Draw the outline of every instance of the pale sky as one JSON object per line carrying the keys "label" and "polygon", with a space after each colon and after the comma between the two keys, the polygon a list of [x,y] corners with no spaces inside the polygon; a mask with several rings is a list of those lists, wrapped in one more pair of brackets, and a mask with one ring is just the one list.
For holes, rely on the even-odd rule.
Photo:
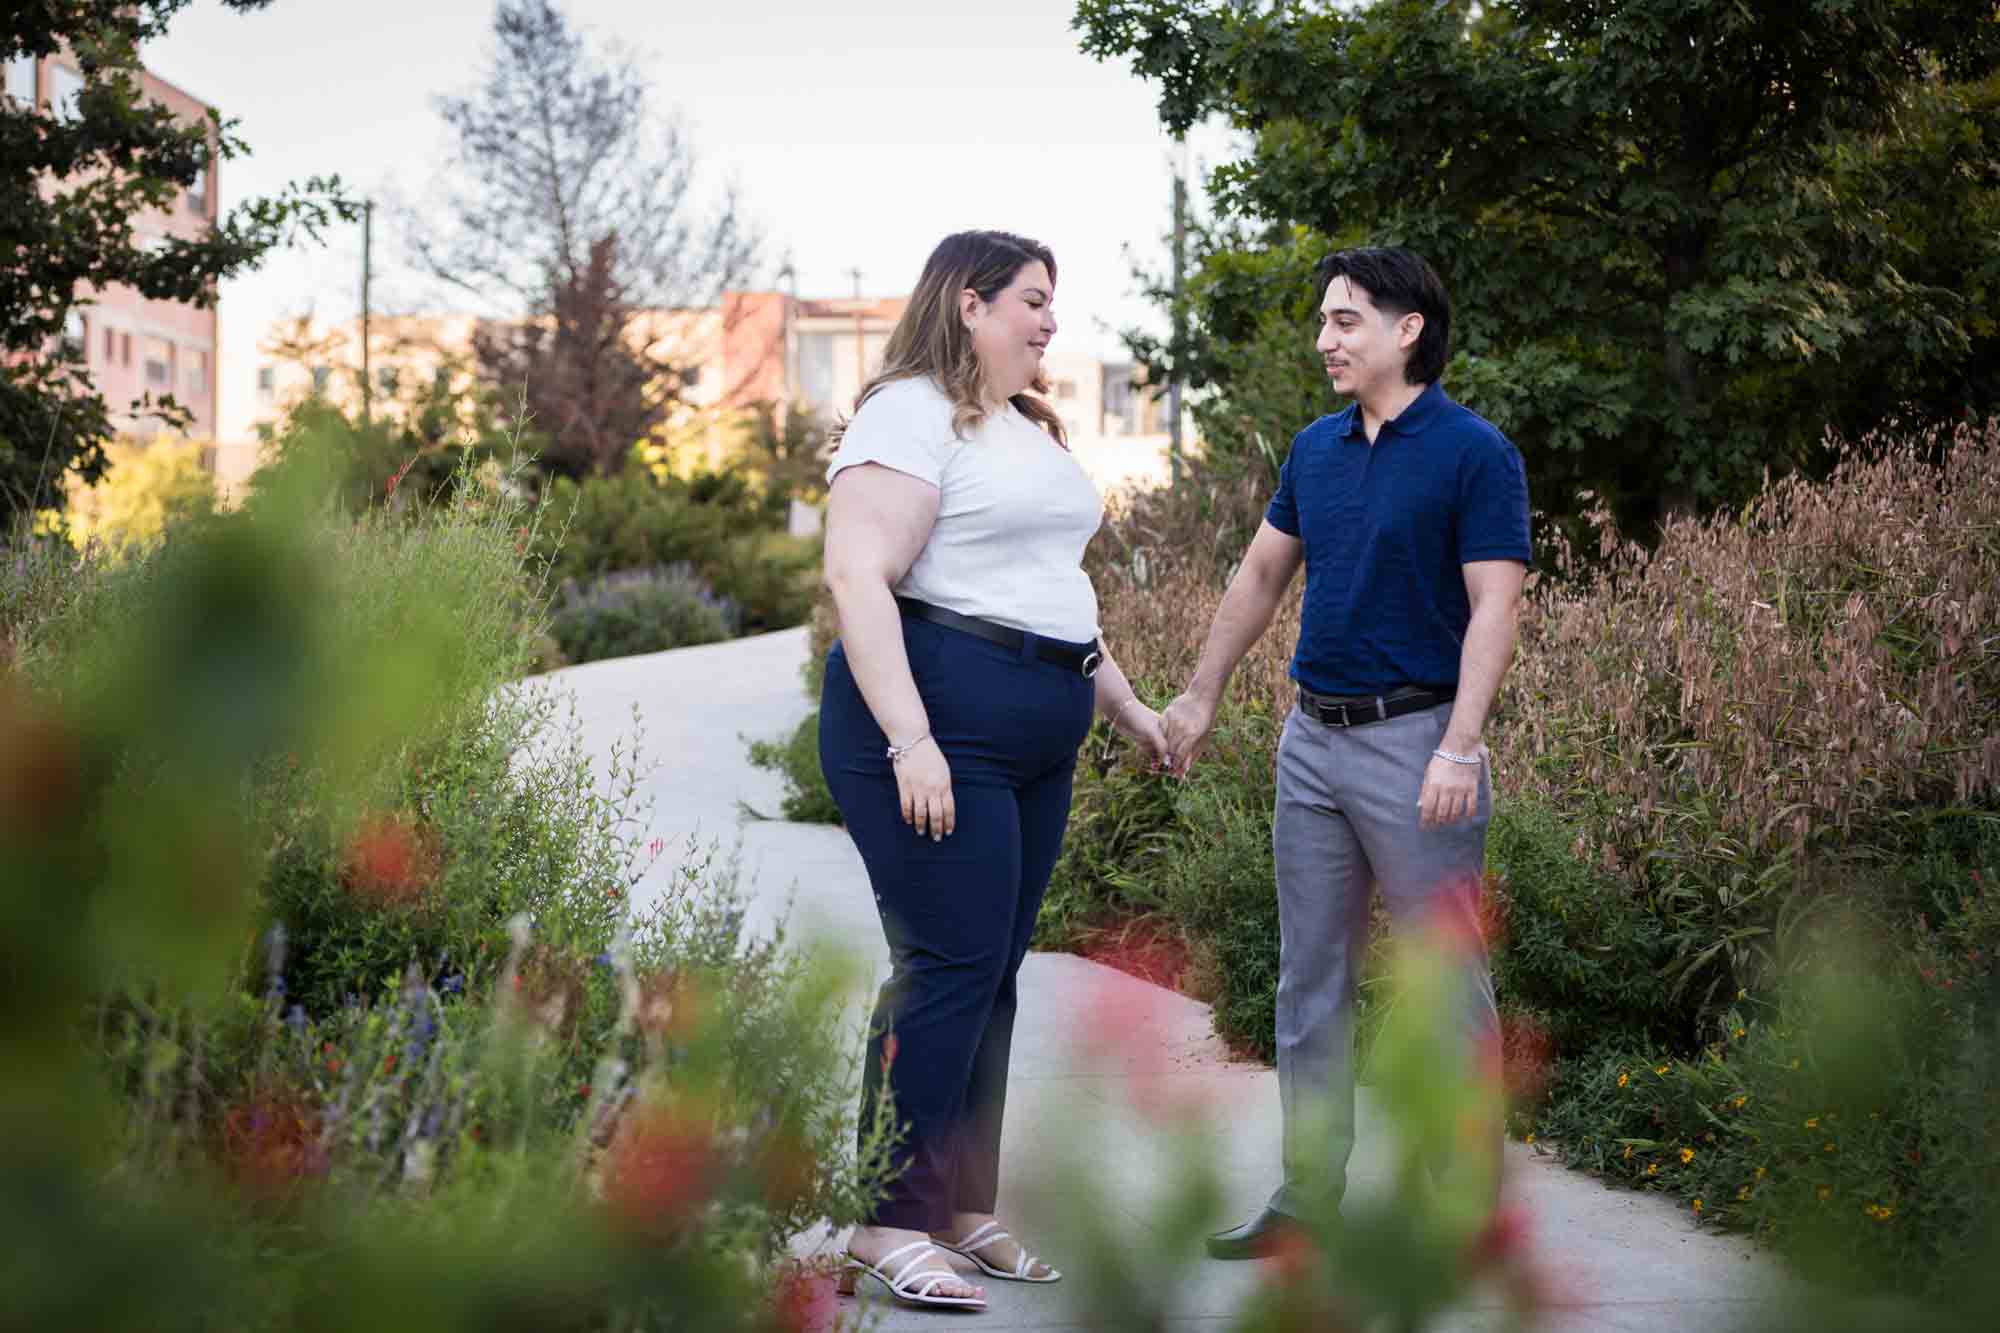
{"label": "pale sky", "polygon": [[[1119,61],[1101,64],[1079,53],[1067,0],[566,0],[561,9],[591,38],[634,56],[654,83],[658,111],[681,114],[709,182],[731,181],[768,240],[769,270],[789,250],[804,297],[851,295],[858,265],[864,295],[906,294],[933,244],[952,230],[997,226],[1046,241],[1059,258],[1058,337],[1111,359],[1120,356],[1116,330],[1155,319],[1136,294],[1127,247],[1150,267],[1164,267],[1176,148],[1157,123],[1154,91]],[[267,11],[236,15],[215,0],[197,0],[144,55],[153,71],[235,119],[253,154],[222,167],[222,208],[314,174],[337,173],[357,192],[420,205],[447,159],[434,96],[471,89],[488,59],[493,0],[280,0]],[[319,248],[276,254],[257,272],[222,287],[223,436],[245,427],[232,417],[256,362],[255,341],[274,320],[311,308],[324,318],[349,318],[359,309],[359,227]],[[393,220],[377,210],[374,303],[379,311],[436,303],[402,261],[404,242]],[[1227,149],[1223,134],[1199,129],[1191,138],[1196,172]]]}

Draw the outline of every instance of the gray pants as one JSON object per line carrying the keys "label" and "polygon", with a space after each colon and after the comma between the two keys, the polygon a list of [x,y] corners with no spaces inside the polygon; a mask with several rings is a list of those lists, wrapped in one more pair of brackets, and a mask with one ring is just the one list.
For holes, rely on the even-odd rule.
{"label": "gray pants", "polygon": [[[1294,709],[1280,739],[1273,836],[1281,931],[1280,976],[1276,1001],[1276,1045],[1284,1124],[1284,1180],[1270,1207],[1295,1216],[1339,1203],[1355,1138],[1353,1027],[1355,990],[1367,953],[1371,883],[1378,886],[1397,929],[1433,922],[1478,941],[1477,902],[1491,802],[1490,779],[1482,766],[1477,810],[1470,816],[1440,828],[1420,828],[1417,804],[1426,767],[1444,735],[1452,705],[1349,728],[1329,726]],[[1461,1012],[1467,1043],[1498,1038],[1492,979],[1482,942],[1465,959]],[[1501,1125],[1491,1127],[1496,1149]]]}

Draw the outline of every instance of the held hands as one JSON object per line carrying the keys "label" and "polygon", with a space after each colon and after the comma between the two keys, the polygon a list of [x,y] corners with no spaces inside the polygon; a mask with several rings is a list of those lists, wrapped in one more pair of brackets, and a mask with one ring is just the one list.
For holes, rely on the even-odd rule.
{"label": "held hands", "polygon": [[1167,752],[1167,772],[1185,778],[1199,753],[1213,724],[1216,710],[1215,703],[1189,692],[1184,692],[1172,701],[1162,716]]}
{"label": "held hands", "polygon": [[927,835],[937,842],[955,829],[955,808],[949,764],[934,740],[926,737],[893,759],[892,766],[896,777],[902,817],[921,836]]}
{"label": "held hands", "polygon": [[1113,716],[1114,726],[1133,741],[1146,755],[1152,771],[1161,771],[1168,763],[1167,745],[1160,715],[1142,702],[1135,695],[1120,706]]}

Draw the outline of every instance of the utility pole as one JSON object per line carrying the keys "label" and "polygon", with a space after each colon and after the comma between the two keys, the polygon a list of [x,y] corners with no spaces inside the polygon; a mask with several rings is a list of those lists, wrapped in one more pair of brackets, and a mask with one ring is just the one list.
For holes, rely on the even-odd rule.
{"label": "utility pole", "polygon": [[[362,426],[368,426],[374,419],[374,376],[368,373],[368,264],[370,241],[374,232],[374,200],[367,198],[362,203]],[[1175,288],[1181,285],[1176,277]]]}
{"label": "utility pole", "polygon": [[862,385],[866,383],[866,365],[862,313],[860,307],[862,270],[856,266],[847,270],[853,280],[853,294],[856,304],[853,310],[853,338],[855,347],[856,391],[858,396]]}
{"label": "utility pole", "polygon": [[1187,146],[1184,137],[1181,142],[1181,160],[1173,181],[1172,297],[1173,303],[1173,368],[1168,385],[1170,482],[1177,489],[1182,472],[1182,384],[1181,365],[1186,339],[1186,324],[1183,306],[1187,154]]}

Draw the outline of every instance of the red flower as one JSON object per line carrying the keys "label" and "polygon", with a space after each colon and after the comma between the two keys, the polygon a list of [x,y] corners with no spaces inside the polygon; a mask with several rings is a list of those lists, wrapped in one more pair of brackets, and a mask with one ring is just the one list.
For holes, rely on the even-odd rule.
{"label": "red flower", "polygon": [[628,1227],[650,1233],[676,1230],[709,1196],[718,1165],[706,1126],[667,1107],[643,1106],[626,1113],[607,1150],[603,1167],[603,1195],[614,1216]]}
{"label": "red flower", "polygon": [[348,844],[342,872],[343,883],[353,892],[386,908],[416,905],[438,874],[440,857],[434,838],[410,819],[394,814],[376,817],[363,824]]}

